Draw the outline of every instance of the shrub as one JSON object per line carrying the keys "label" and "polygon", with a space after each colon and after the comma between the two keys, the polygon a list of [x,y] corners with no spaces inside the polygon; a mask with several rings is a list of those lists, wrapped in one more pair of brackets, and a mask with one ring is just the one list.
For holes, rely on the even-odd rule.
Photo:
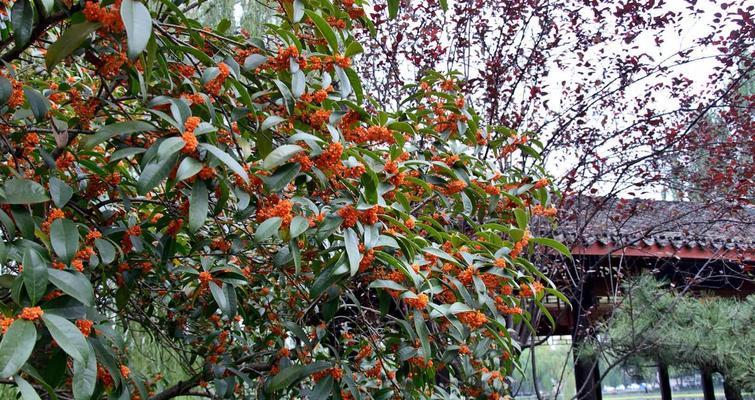
{"label": "shrub", "polygon": [[[26,399],[37,389],[79,398],[162,399],[193,393],[211,393],[218,398],[355,398],[424,397],[433,392],[492,399],[508,391],[506,378],[515,366],[519,346],[507,328],[531,318],[520,306],[555,290],[525,257],[535,242],[564,251],[563,246],[547,238],[531,238],[527,228],[531,210],[541,213],[551,205],[548,183],[537,171],[497,170],[487,155],[487,133],[474,111],[468,108],[453,76],[431,73],[418,85],[409,86],[400,113],[386,113],[366,96],[350,63],[362,49],[350,34],[353,24],[370,25],[359,2],[282,1],[278,22],[260,39],[200,26],[171,1],[62,2],[17,0],[11,9],[4,70],[0,82],[3,159],[0,197],[3,234],[0,261],[5,265],[0,376],[16,384]],[[145,375],[130,362],[127,329],[140,329],[179,357],[190,378],[176,383]],[[535,156],[525,137],[511,134],[505,152],[521,150]]]}

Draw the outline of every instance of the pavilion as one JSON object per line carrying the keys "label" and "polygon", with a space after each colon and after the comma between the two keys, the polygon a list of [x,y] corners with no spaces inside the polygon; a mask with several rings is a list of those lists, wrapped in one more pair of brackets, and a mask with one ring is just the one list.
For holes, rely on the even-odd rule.
{"label": "pavilion", "polygon": [[[562,259],[555,263],[542,260],[548,275],[571,301],[571,308],[554,297],[548,299],[546,306],[555,320],[555,328],[541,318],[538,328],[539,336],[568,335],[577,345],[594,333],[595,322],[609,315],[620,301],[622,283],[628,278],[647,272],[678,287],[687,287],[694,294],[743,297],[755,293],[755,208],[751,206],[733,207],[729,204],[702,204],[690,202],[608,198],[579,196],[566,199],[561,207],[559,226],[549,233],[570,247],[574,260]],[[602,398],[598,360],[575,359],[575,377],[579,399],[598,400]],[[667,366],[659,365],[659,375],[663,400],[672,399]],[[701,371],[705,400],[714,400],[711,371]],[[537,230],[548,230],[550,226],[540,225]]]}

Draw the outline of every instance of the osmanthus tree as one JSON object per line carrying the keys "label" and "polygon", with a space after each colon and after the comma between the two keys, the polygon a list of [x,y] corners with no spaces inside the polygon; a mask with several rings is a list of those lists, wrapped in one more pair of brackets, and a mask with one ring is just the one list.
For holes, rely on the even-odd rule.
{"label": "osmanthus tree", "polygon": [[[548,182],[537,170],[497,170],[484,159],[489,129],[465,103],[453,76],[428,75],[419,85],[411,86],[399,112],[385,113],[363,93],[350,59],[362,49],[350,32],[354,25],[370,26],[358,1],[281,1],[279,17],[259,39],[203,27],[185,16],[180,2],[17,0],[5,7],[0,85],[2,168],[0,199],[2,284],[0,362],[0,383],[16,386],[23,398],[82,399],[165,399],[181,396],[224,398],[500,398],[509,391],[507,376],[516,367],[519,342],[509,328],[532,318],[521,307],[556,291],[526,257],[536,244],[567,252],[557,241],[531,236],[527,224],[531,215],[553,215]],[[175,383],[144,375],[131,361],[126,339],[131,331],[144,332],[175,353],[190,377]],[[536,151],[509,131],[510,139],[495,152]]]}

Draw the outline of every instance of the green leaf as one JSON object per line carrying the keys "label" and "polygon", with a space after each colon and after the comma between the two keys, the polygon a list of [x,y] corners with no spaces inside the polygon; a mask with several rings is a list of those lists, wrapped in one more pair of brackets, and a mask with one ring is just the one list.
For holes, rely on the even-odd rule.
{"label": "green leaf", "polygon": [[32,304],[36,304],[45,294],[48,283],[48,268],[46,262],[37,251],[29,247],[24,249],[23,260],[23,267],[22,277],[26,291],[30,298]]}
{"label": "green leaf", "polygon": [[224,18],[217,25],[215,29],[216,33],[224,33],[231,27],[231,23],[228,19]]}
{"label": "green leaf", "polygon": [[331,363],[323,361],[318,361],[307,365],[293,365],[283,369],[271,379],[267,387],[267,391],[273,392],[290,387],[292,385],[296,382],[314,373],[325,369],[331,367]]}
{"label": "green leaf", "polygon": [[334,69],[338,78],[339,87],[339,91],[342,98],[346,99],[351,94],[353,89],[348,76],[346,74],[342,67],[335,65]]}
{"label": "green leaf", "polygon": [[456,259],[443,250],[441,249],[436,248],[432,247],[426,247],[422,249],[422,252],[428,253],[432,255],[440,258],[446,261],[457,264],[460,262]]}
{"label": "green leaf", "polygon": [[287,111],[289,114],[293,114],[294,104],[294,100],[293,95],[288,87],[284,83],[276,79],[273,81],[276,86],[281,94],[281,95],[284,100]]}
{"label": "green leaf", "polygon": [[383,289],[388,289],[402,291],[407,291],[407,288],[394,281],[390,280],[374,280],[369,286],[370,288]]}
{"label": "green leaf", "polygon": [[287,121],[286,119],[276,115],[271,115],[266,118],[263,122],[261,126],[261,131],[264,131],[269,129],[279,124],[279,123]]}
{"label": "green leaf", "polygon": [[363,91],[360,79],[356,71],[351,68],[346,68],[344,71],[352,88],[357,99],[357,102],[361,103],[364,98]]}
{"label": "green leaf", "polygon": [[564,245],[564,244],[553,239],[541,237],[530,238],[532,242],[550,247],[556,250],[563,255],[569,258],[573,258],[567,246]]}
{"label": "green leaf", "polygon": [[290,159],[296,154],[304,150],[301,146],[295,145],[287,144],[278,147],[273,150],[264,160],[262,165],[264,169],[272,170],[272,169],[285,163]]}
{"label": "green leaf", "polygon": [[290,331],[300,340],[301,340],[304,345],[311,348],[312,346],[309,336],[306,333],[300,326],[295,323],[290,321],[287,321],[282,324]]}
{"label": "green leaf", "polygon": [[288,248],[294,263],[295,271],[297,275],[301,273],[301,252],[296,241],[293,236],[289,242]]}
{"label": "green leaf", "polygon": [[259,54],[251,54],[245,59],[243,68],[247,71],[254,69],[260,66],[266,62],[268,58],[266,56]]}
{"label": "green leaf", "polygon": [[305,9],[305,5],[303,1],[304,0],[294,0],[293,5],[293,22],[296,23],[300,22],[304,15]]}
{"label": "green leaf", "polygon": [[94,291],[91,283],[82,273],[71,273],[66,271],[54,269],[48,269],[49,279],[50,282],[64,293],[78,300],[87,307],[93,306],[94,302]]}
{"label": "green leaf", "polygon": [[156,162],[151,162],[146,165],[142,171],[137,182],[137,191],[141,196],[145,195],[153,188],[162,182],[169,174],[177,157],[175,154],[168,159]]}
{"label": "green leaf", "polygon": [[[27,363],[27,364],[22,367],[22,371],[28,374],[32,378],[36,380],[38,384],[44,388],[49,396],[49,400],[59,400],[55,393],[55,389],[47,383],[41,375],[34,367]],[[65,361],[65,357],[53,357],[57,361],[54,365],[46,364],[45,367],[47,373],[47,368],[54,368],[61,367]]]}
{"label": "green leaf", "polygon": [[34,11],[32,5],[29,0],[17,0],[13,5],[11,12],[11,20],[13,28],[14,39],[16,48],[21,48],[29,42],[34,24]]}
{"label": "green leaf", "polygon": [[363,46],[357,41],[355,40],[350,43],[349,44],[346,49],[344,55],[347,57],[352,57],[361,53],[364,51]]}
{"label": "green leaf", "polygon": [[25,380],[21,377],[16,374],[13,378],[16,383],[21,394],[23,400],[41,400],[39,395],[30,383]]}
{"label": "green leaf", "polygon": [[513,228],[509,230],[509,234],[511,238],[513,241],[517,241],[522,240],[525,231],[517,228]]}
{"label": "green leaf", "polygon": [[236,315],[236,303],[234,290],[232,286],[224,282],[222,288],[214,282],[210,282],[209,287],[212,295],[221,311],[226,315],[231,318]]}
{"label": "green leaf", "polygon": [[79,233],[75,223],[67,219],[60,218],[53,221],[50,227],[50,238],[53,249],[58,256],[68,264],[74,257],[79,248]]}
{"label": "green leaf", "polygon": [[305,92],[306,88],[306,78],[302,70],[299,70],[292,74],[292,93],[294,97],[298,98],[302,96]]}
{"label": "green leaf", "polygon": [[248,183],[249,182],[249,178],[247,173],[241,165],[233,158],[228,154],[216,147],[212,145],[205,143],[200,143],[199,147],[206,150],[221,161],[237,174],[242,177],[243,180]]}
{"label": "green leaf", "polygon": [[189,178],[195,175],[203,168],[203,164],[199,161],[191,157],[187,157],[182,160],[179,166],[176,173],[176,181],[179,182]]}
{"label": "green leaf", "polygon": [[217,77],[220,73],[220,71],[218,67],[211,67],[206,69],[205,69],[202,74],[201,79],[202,84],[205,84],[211,81]]}
{"label": "green leaf", "polygon": [[258,241],[262,241],[278,233],[278,231],[282,223],[282,219],[279,217],[272,217],[262,222],[258,227],[254,234],[255,239]]}
{"label": "green leaf", "polygon": [[[90,400],[96,388],[97,372],[97,361],[96,357],[89,357],[89,359],[85,362],[74,360],[73,365],[73,377],[72,386],[74,398],[76,400]],[[93,351],[92,347],[90,345],[90,353]]]}
{"label": "green leaf", "polygon": [[43,9],[44,14],[49,14],[49,12],[53,10],[54,4],[54,0],[41,0],[44,10]]}
{"label": "green leaf", "polygon": [[273,144],[272,141],[272,134],[268,132],[260,132],[255,140],[255,143],[257,154],[260,158],[264,157],[272,151]]}
{"label": "green leaf", "polygon": [[[36,228],[35,223],[30,213],[25,210],[17,209],[12,209],[11,213],[13,220],[9,223],[13,224],[14,223],[24,238],[29,239],[34,238],[35,234],[34,233]],[[11,232],[15,229],[9,229]]]}
{"label": "green leaf", "polygon": [[197,180],[193,186],[190,198],[189,217],[189,229],[192,233],[203,226],[206,219],[209,207],[208,196],[208,192],[205,182]]}
{"label": "green leaf", "polygon": [[344,241],[350,269],[350,273],[353,277],[357,273],[359,268],[359,264],[361,260],[361,256],[359,252],[359,240],[356,232],[351,228],[347,228],[344,233]]}
{"label": "green leaf", "polygon": [[49,46],[45,55],[46,68],[49,70],[56,65],[84,43],[87,38],[101,26],[100,23],[84,22],[79,24],[71,25],[62,36],[58,38],[56,42]]}
{"label": "green leaf", "polygon": [[529,216],[526,211],[520,208],[518,208],[514,210],[514,212],[517,224],[518,227],[523,230],[527,228],[529,223]]}
{"label": "green leaf", "polygon": [[27,100],[31,108],[33,114],[38,121],[44,120],[48,113],[50,104],[48,99],[44,96],[37,90],[33,88],[24,86],[23,90]]}
{"label": "green leaf", "polygon": [[430,344],[429,339],[429,332],[427,327],[423,316],[421,310],[414,310],[414,323],[421,345],[424,359],[431,359],[432,357]]}
{"label": "green leaf", "polygon": [[46,202],[50,200],[44,187],[38,183],[29,179],[19,178],[13,178],[5,181],[4,188],[5,196],[0,203],[5,204],[30,204]]}
{"label": "green leaf", "polygon": [[361,178],[361,182],[364,190],[365,200],[370,204],[377,204],[379,199],[378,190],[379,180],[376,174],[372,171],[368,171],[368,173],[363,174]]}
{"label": "green leaf", "polygon": [[319,273],[310,288],[310,295],[312,299],[319,297],[322,292],[336,282],[341,279],[341,274],[336,274],[336,269],[340,268],[340,264],[336,264],[324,269],[324,270]]}
{"label": "green leaf", "polygon": [[51,313],[44,313],[42,318],[52,337],[65,352],[75,360],[82,362],[87,362],[90,355],[90,348],[85,338],[79,329],[75,325],[65,318]]}
{"label": "green leaf", "polygon": [[[331,393],[334,387],[333,382],[332,376],[328,375],[319,381],[315,386],[310,394],[309,393],[308,399],[313,400],[327,400],[332,398]],[[388,397],[383,397],[375,396],[374,399],[387,399]]]}
{"label": "green leaf", "polygon": [[339,53],[338,41],[335,33],[330,26],[323,17],[309,10],[304,11],[308,17],[313,21],[317,29],[320,33],[327,41],[331,50],[335,53]]}
{"label": "green leaf", "polygon": [[394,130],[411,134],[415,134],[414,127],[413,129],[412,125],[406,122],[396,121],[395,121],[388,124],[387,128]]}
{"label": "green leaf", "polygon": [[277,192],[285,188],[294,177],[299,173],[301,166],[299,163],[292,163],[278,169],[272,176],[262,176],[261,178],[270,192]]}
{"label": "green leaf", "polygon": [[143,121],[126,121],[123,122],[107,125],[99,129],[97,133],[88,137],[83,144],[86,149],[90,149],[104,142],[117,135],[125,135],[138,132],[150,131],[156,129],[154,126],[147,122]]}
{"label": "green leaf", "polygon": [[159,145],[157,151],[157,160],[164,160],[170,157],[175,154],[182,149],[185,145],[185,141],[180,137],[170,137],[163,140]]}
{"label": "green leaf", "polygon": [[60,179],[53,177],[51,177],[49,181],[50,194],[54,203],[56,207],[61,208],[72,198],[73,194],[73,189]]}
{"label": "green leaf", "polygon": [[120,11],[121,17],[127,34],[128,42],[128,57],[132,59],[136,58],[146,47],[149,41],[152,31],[152,18],[147,8],[143,3],[133,0],[123,0],[121,4]]}
{"label": "green leaf", "polygon": [[4,77],[0,77],[0,105],[4,105],[8,100],[13,91],[13,87],[11,83],[8,79]]}
{"label": "green leaf", "polygon": [[228,307],[225,311],[229,317],[234,317],[237,313],[237,300],[235,288],[232,284],[224,283],[222,287],[223,291],[225,295],[226,299],[228,299]]}
{"label": "green leaf", "polygon": [[6,378],[15,374],[26,362],[32,353],[37,337],[36,329],[33,322],[21,319],[18,319],[11,324],[0,342],[0,378]]}
{"label": "green leaf", "polygon": [[309,220],[305,217],[298,215],[292,219],[290,226],[289,232],[292,239],[297,237],[306,231],[309,227]]}
{"label": "green leaf", "polygon": [[95,246],[98,250],[101,261],[106,264],[110,264],[115,260],[116,256],[116,252],[115,248],[112,243],[105,239],[97,238],[94,242]]}
{"label": "green leaf", "polygon": [[112,163],[121,159],[131,157],[135,155],[145,153],[146,149],[138,147],[130,147],[126,148],[123,148],[116,151],[109,157],[109,162]]}
{"label": "green leaf", "polygon": [[401,0],[388,0],[388,4],[389,16],[390,19],[394,19],[396,16],[398,12],[400,1]]}

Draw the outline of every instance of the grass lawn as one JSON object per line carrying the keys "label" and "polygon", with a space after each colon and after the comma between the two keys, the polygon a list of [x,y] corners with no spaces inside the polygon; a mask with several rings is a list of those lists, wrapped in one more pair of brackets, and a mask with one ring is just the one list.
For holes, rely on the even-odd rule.
{"label": "grass lawn", "polygon": [[[603,399],[608,400],[660,400],[661,396],[659,392],[652,392],[650,393],[633,393],[611,394],[603,394]],[[684,391],[676,392],[677,391],[671,393],[674,400],[690,399],[703,399],[703,393],[700,391]],[[755,393],[742,393],[743,399],[750,400],[755,399]],[[725,399],[724,391],[716,391],[715,396],[717,400],[721,400]]]}
{"label": "grass lawn", "polygon": [[[603,394],[603,400],[660,400],[661,398],[660,392],[639,393]],[[678,391],[672,392],[672,398],[675,400],[703,400],[703,395],[702,391]],[[725,399],[724,391],[718,391],[714,393],[717,400],[721,400]],[[755,395],[752,393],[743,393],[743,399],[750,400],[755,400]],[[531,396],[520,396],[516,399],[529,400],[533,400],[537,397]]]}
{"label": "grass lawn", "polygon": [[[633,393],[611,394],[603,394],[603,399],[618,400],[648,400],[661,399],[661,394],[658,392],[652,392],[648,393]],[[672,392],[672,398],[677,399],[703,399],[703,393],[701,392]],[[716,398],[724,399],[724,392],[716,392],[715,394]]]}

